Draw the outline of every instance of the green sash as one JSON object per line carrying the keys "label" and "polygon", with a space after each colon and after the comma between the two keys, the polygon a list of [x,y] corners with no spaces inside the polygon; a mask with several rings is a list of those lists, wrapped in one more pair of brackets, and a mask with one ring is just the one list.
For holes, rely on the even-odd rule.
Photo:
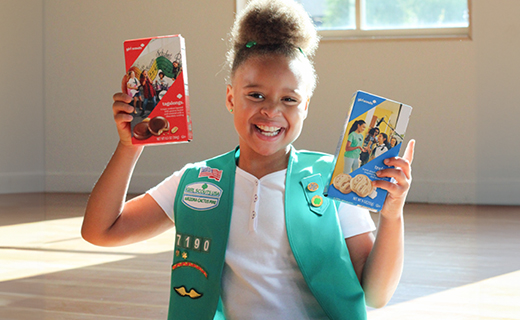
{"label": "green sash", "polygon": [[[224,264],[232,210],[236,165],[239,153],[238,149],[209,160],[198,163],[187,169],[180,181],[174,205],[176,232],[175,251],[172,269],[170,302],[168,320],[185,319],[225,319],[220,296],[221,277]],[[285,197],[285,215],[287,232],[291,248],[300,269],[311,291],[330,319],[365,320],[366,316],[364,293],[355,274],[340,226],[336,212],[337,203],[323,196],[323,189],[332,166],[332,156],[306,151],[293,150],[288,164]]]}

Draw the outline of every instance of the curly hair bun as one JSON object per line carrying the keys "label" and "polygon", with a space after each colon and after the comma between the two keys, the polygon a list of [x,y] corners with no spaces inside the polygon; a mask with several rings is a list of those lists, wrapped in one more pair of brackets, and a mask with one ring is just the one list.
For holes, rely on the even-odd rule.
{"label": "curly hair bun", "polygon": [[275,46],[280,45],[285,46],[289,45],[302,50],[307,57],[312,57],[317,49],[319,40],[314,24],[302,5],[292,0],[252,0],[237,18],[234,26],[231,32],[231,39],[235,51],[252,41],[259,45]]}

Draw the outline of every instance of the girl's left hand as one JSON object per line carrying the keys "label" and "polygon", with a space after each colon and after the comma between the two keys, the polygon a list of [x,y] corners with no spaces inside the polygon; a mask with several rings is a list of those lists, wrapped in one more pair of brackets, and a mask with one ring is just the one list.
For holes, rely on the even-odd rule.
{"label": "girl's left hand", "polygon": [[388,191],[388,194],[382,209],[381,214],[387,218],[399,218],[401,217],[406,198],[412,181],[411,166],[413,160],[415,144],[415,140],[410,140],[402,158],[401,157],[389,158],[384,161],[385,164],[393,168],[382,170],[377,173],[378,177],[385,177],[394,178],[396,182],[392,182],[381,180],[372,181],[374,187],[380,188]]}

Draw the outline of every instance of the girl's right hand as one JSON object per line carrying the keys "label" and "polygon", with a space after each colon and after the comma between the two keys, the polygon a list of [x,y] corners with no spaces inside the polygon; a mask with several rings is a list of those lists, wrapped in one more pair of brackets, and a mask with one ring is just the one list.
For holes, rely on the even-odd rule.
{"label": "girl's right hand", "polygon": [[114,102],[113,105],[113,113],[114,119],[116,123],[116,127],[120,138],[120,143],[126,146],[132,146],[131,133],[131,122],[133,119],[132,112],[134,112],[134,108],[129,104],[133,98],[126,94],[122,93],[116,93],[113,97]]}

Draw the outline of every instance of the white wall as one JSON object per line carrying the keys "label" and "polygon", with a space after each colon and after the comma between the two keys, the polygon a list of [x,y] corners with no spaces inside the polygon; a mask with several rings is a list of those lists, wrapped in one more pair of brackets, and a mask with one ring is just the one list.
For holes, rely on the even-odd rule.
{"label": "white wall", "polygon": [[234,3],[229,1],[224,5],[208,1],[145,1],[123,1],[105,0],[71,1],[50,0],[46,2],[46,77],[47,81],[46,154],[47,191],[73,190],[78,191],[89,191],[117,145],[117,133],[113,124],[111,102],[113,93],[120,90],[121,78],[125,72],[123,41],[128,39],[179,33],[186,37],[187,65],[194,133],[194,141],[190,144],[147,148],[136,169],[131,189],[135,192],[145,190],[185,163],[226,151],[236,145],[231,120],[224,107],[225,86],[223,81],[224,73],[220,73],[226,48],[225,38],[233,18]]}
{"label": "white wall", "polygon": [[41,191],[44,187],[45,180],[44,169],[44,118],[43,61],[43,0],[3,0],[0,12],[0,67],[2,71],[0,91],[0,193]]}
{"label": "white wall", "polygon": [[[514,129],[520,110],[516,102],[517,80],[520,67],[520,22],[514,13],[520,12],[520,2],[516,0],[473,0],[473,40],[360,41],[356,42],[323,41],[316,57],[316,66],[320,79],[302,135],[295,145],[300,148],[334,152],[351,94],[359,88],[414,106],[407,136],[417,139],[417,149],[414,167],[414,183],[409,197],[411,201],[453,203],[520,204],[520,170],[516,164],[520,151]],[[150,147],[146,149],[136,169],[131,188],[133,192],[145,190],[185,163],[225,152],[237,143],[231,119],[224,106],[225,87],[223,66],[226,47],[225,39],[233,20],[234,1],[203,1],[199,0],[165,1],[154,0],[144,1],[105,0],[73,1],[45,0],[43,4],[44,33],[38,37],[27,31],[26,36],[36,37],[32,43],[45,43],[43,55],[34,50],[16,58],[25,61],[31,59],[41,62],[43,56],[45,95],[40,82],[33,81],[40,98],[29,97],[38,102],[33,119],[36,124],[44,118],[45,130],[37,142],[45,141],[45,161],[41,160],[42,146],[26,137],[15,136],[4,125],[0,126],[0,135],[11,137],[12,151],[4,162],[4,146],[0,163],[0,179],[14,172],[37,172],[45,162],[46,191],[65,191],[88,192],[108,160],[117,142],[117,136],[111,116],[111,95],[118,90],[124,69],[122,43],[125,39],[179,33],[186,37],[190,94],[194,125],[194,141],[190,144]],[[8,8],[11,15],[25,21],[25,12],[19,12],[13,0]],[[1,36],[14,38],[7,28],[12,25],[2,21]],[[4,69],[12,71],[17,69],[3,59]],[[24,191],[5,187],[2,179],[2,192]],[[43,18],[36,13],[30,24],[35,24]],[[26,158],[29,151],[31,161],[25,165],[20,158]],[[29,102],[16,102],[17,111]],[[23,169],[12,170],[13,164],[24,165]],[[41,5],[41,1],[25,1]]]}

